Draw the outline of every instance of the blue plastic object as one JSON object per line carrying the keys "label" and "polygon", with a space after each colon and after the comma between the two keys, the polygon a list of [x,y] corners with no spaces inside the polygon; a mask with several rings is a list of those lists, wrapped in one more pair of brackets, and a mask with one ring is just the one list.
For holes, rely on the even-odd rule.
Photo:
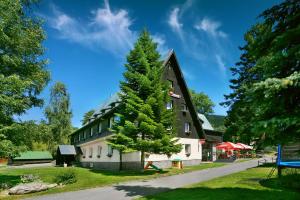
{"label": "blue plastic object", "polygon": [[278,145],[277,164],[278,167],[282,167],[295,168],[300,168],[300,161],[282,161],[281,158],[281,145]]}

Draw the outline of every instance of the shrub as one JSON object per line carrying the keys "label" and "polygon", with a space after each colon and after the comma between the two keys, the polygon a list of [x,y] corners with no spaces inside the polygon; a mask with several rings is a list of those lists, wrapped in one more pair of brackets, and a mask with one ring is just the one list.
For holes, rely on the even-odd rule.
{"label": "shrub", "polygon": [[66,185],[67,184],[71,184],[77,182],[77,178],[75,172],[70,170],[68,171],[67,171],[63,173],[56,175],[54,182],[59,183],[57,184],[62,184]]}
{"label": "shrub", "polygon": [[30,174],[27,174],[23,175],[19,178],[21,178],[21,182],[24,183],[28,183],[36,181],[40,181],[40,177],[37,175]]}

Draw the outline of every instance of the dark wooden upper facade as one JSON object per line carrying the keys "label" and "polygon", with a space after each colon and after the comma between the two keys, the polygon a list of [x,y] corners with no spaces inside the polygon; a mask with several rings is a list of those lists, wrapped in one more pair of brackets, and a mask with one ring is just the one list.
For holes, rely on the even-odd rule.
{"label": "dark wooden upper facade", "polygon": [[[176,126],[177,136],[183,138],[189,138],[194,139],[205,138],[204,132],[201,125],[201,120],[198,118],[197,113],[193,104],[185,81],[175,54],[173,51],[171,51],[164,63],[165,69],[163,75],[163,79],[170,82],[170,85],[172,85],[172,89],[170,91],[172,106],[176,114]],[[112,103],[109,111],[100,117],[95,116],[95,119],[90,122],[74,132],[71,136],[71,144],[77,145],[80,144],[95,140],[95,139],[107,136],[111,134],[109,130],[110,125],[113,123],[113,119],[114,113],[117,108],[117,104]],[[170,108],[170,101],[168,105]]]}

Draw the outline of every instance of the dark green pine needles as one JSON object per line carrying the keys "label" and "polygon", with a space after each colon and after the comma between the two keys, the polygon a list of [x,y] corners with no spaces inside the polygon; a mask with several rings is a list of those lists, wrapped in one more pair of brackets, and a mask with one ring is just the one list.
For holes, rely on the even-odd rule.
{"label": "dark green pine needles", "polygon": [[168,95],[168,85],[162,80],[163,64],[160,59],[160,55],[157,50],[157,44],[153,42],[148,32],[144,30],[127,57],[126,70],[123,75],[125,80],[120,83],[121,92],[120,94],[121,102],[117,112],[118,120],[115,120],[112,130],[115,134],[108,140],[109,144],[120,152],[120,169],[122,169],[122,153],[130,151],[141,151],[141,168],[143,168],[145,159],[145,153],[151,153],[171,155],[173,153],[177,153],[181,151],[181,145],[175,143],[179,140],[175,138],[175,129],[168,127],[173,127],[174,119],[174,115],[173,110],[167,110],[165,106],[170,97]]}

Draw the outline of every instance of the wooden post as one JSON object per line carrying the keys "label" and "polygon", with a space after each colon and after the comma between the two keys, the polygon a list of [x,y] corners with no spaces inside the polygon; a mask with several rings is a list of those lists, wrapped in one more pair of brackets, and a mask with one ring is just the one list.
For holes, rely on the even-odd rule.
{"label": "wooden post", "polygon": [[278,167],[278,177],[281,177],[282,173],[282,169],[279,165]]}

